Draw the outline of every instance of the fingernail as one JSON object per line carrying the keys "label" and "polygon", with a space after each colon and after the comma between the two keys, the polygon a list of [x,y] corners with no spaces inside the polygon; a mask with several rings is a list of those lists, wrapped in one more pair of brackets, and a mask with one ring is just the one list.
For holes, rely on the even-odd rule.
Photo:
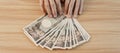
{"label": "fingernail", "polygon": [[62,13],[64,12],[60,12],[60,15],[64,14]]}
{"label": "fingernail", "polygon": [[74,15],[73,18],[77,18],[77,15]]}
{"label": "fingernail", "polygon": [[50,18],[52,18],[52,15],[49,15]]}
{"label": "fingernail", "polygon": [[54,15],[54,17],[57,17],[57,15]]}

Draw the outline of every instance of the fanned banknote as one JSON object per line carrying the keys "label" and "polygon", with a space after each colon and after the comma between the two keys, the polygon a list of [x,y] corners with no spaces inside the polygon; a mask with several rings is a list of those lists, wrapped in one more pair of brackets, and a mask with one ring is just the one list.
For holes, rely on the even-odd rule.
{"label": "fanned banknote", "polygon": [[81,25],[78,21],[77,19],[73,18],[67,18],[66,16],[62,15],[59,16],[55,18],[50,18],[46,15],[47,16],[43,16],[33,22],[25,27],[24,30],[24,31],[27,36],[28,37],[33,41],[35,45],[40,46],[43,48],[46,48],[50,50],[59,49],[71,49],[76,47],[86,42],[90,39],[90,36],[87,32]]}

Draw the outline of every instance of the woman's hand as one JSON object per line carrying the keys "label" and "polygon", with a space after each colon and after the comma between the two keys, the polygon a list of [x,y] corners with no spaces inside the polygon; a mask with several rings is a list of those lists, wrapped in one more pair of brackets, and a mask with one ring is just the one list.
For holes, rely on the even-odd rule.
{"label": "woman's hand", "polygon": [[41,11],[43,11],[46,15],[47,13],[49,17],[57,17],[58,14],[62,14],[62,9],[60,0],[39,0],[40,2],[41,9],[40,7]]}
{"label": "woman's hand", "polygon": [[71,18],[71,17],[75,18],[82,13],[83,9],[83,1],[85,0],[65,0],[65,7],[64,12],[66,16]]}

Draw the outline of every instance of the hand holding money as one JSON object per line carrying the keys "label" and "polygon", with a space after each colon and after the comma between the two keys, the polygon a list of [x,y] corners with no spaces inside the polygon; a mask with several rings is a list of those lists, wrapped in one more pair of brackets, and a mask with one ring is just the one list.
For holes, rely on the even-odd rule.
{"label": "hand holding money", "polygon": [[[69,7],[64,9],[68,10],[64,12],[66,13],[66,15],[62,14],[63,15],[59,15],[61,14],[61,8],[57,8],[58,5],[60,7],[61,6],[60,1],[61,0],[41,0],[39,1],[43,3],[40,4],[44,6],[41,7],[45,7],[45,9],[43,8],[40,9],[44,10],[45,13],[48,13],[48,15],[41,16],[41,17],[34,21],[30,24],[25,27],[24,26],[24,31],[27,36],[30,40],[32,40],[36,46],[41,46],[42,48],[46,48],[50,50],[57,49],[71,49],[77,47],[77,46],[82,44],[86,42],[90,39],[90,35],[87,32],[81,25],[75,17],[77,17],[77,15],[81,14],[82,10],[81,12],[81,6],[82,4],[80,3],[82,0],[62,0],[63,3],[65,1],[65,7]],[[56,5],[55,2],[58,3],[60,3]],[[49,18],[51,17],[57,17],[55,18]],[[57,13],[58,11],[59,13],[59,14]],[[74,7],[75,6],[77,7]]]}
{"label": "hand holding money", "polygon": [[83,1],[85,0],[65,0],[65,7],[64,12],[67,17],[74,18],[78,17],[78,15],[80,15],[82,13],[83,9]]}
{"label": "hand holding money", "polygon": [[42,10],[44,14],[48,14],[49,17],[57,17],[58,14],[62,14],[62,9],[60,0],[39,0],[40,2],[40,6],[41,12]]}
{"label": "hand holding money", "polygon": [[[69,18],[64,15],[59,15],[59,16],[55,18],[51,18],[47,16],[40,17],[40,18],[36,20],[32,23],[28,25],[24,28],[24,31],[27,36],[28,37],[34,42],[36,46],[41,46],[42,48],[46,48],[50,50],[57,49],[71,49],[76,47],[77,46],[82,44],[86,42],[90,39],[90,36],[85,30],[79,23],[77,20],[78,19],[73,18]],[[47,20],[46,22],[44,21]]]}
{"label": "hand holding money", "polygon": [[[41,11],[43,11],[46,16],[47,13],[49,17],[57,17],[57,15],[59,15],[63,14],[63,11],[65,12],[64,13],[67,17],[74,18],[75,18],[82,13],[83,7],[83,0],[40,0],[40,5]],[[64,7],[64,10],[63,10],[62,11],[62,7]],[[61,5],[64,4],[63,6]],[[64,3],[61,3],[62,2]]]}

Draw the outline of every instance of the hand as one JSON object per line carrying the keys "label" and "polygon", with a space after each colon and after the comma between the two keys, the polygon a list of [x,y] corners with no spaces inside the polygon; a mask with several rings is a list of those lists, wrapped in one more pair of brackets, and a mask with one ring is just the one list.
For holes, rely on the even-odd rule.
{"label": "hand", "polygon": [[47,13],[49,17],[57,17],[58,14],[62,14],[62,9],[60,0],[39,0],[40,2],[41,9],[40,7],[41,11],[43,11],[46,15]]}
{"label": "hand", "polygon": [[82,13],[83,9],[83,1],[85,0],[65,0],[65,7],[64,12],[67,17],[71,18],[71,17],[75,18]]}

